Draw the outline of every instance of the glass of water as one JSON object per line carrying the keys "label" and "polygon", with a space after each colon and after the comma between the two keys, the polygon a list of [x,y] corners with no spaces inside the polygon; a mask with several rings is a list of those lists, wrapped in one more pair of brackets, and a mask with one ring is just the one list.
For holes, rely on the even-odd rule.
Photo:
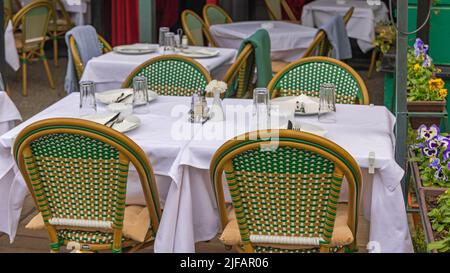
{"label": "glass of water", "polygon": [[133,79],[133,109],[134,113],[139,114],[145,114],[149,113],[148,96],[148,87],[147,78],[138,76]]}
{"label": "glass of water", "polygon": [[329,83],[325,83],[320,86],[320,93],[319,110],[319,114],[318,116],[319,122],[326,123],[336,123],[336,88],[334,84]]}
{"label": "glass of water", "polygon": [[159,32],[159,45],[160,47],[164,47],[165,45],[165,34],[171,30],[167,27],[160,27]]}
{"label": "glass of water", "polygon": [[165,33],[165,39],[164,54],[170,54],[174,53],[176,44],[175,39],[175,34],[172,32],[169,32]]}
{"label": "glass of water", "polygon": [[96,114],[97,110],[96,102],[95,97],[95,83],[91,81],[85,81],[80,83],[80,116],[87,116],[91,115]]}
{"label": "glass of water", "polygon": [[267,88],[256,88],[253,93],[253,111],[254,119],[256,120],[256,124],[257,130],[263,130],[268,129],[269,125],[270,115],[270,107],[269,92]]}

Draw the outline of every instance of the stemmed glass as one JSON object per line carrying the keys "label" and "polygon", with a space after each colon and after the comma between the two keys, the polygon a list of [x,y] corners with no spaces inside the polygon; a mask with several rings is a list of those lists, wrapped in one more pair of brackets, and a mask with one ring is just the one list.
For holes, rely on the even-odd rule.
{"label": "stemmed glass", "polygon": [[80,116],[87,116],[95,114],[97,111],[97,109],[95,97],[95,86],[94,82],[90,81],[84,81],[80,83],[80,104],[79,108]]}

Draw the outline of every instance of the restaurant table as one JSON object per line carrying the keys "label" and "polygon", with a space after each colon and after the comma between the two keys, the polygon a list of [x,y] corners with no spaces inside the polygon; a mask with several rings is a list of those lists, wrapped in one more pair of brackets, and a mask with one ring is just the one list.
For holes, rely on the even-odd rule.
{"label": "restaurant table", "polygon": [[[221,145],[232,137],[251,130],[251,122],[247,122],[251,112],[252,100],[227,99],[223,101],[226,112],[226,120],[222,122],[208,122],[204,125],[187,123],[185,115],[189,108],[190,97],[160,97],[150,105],[150,114],[137,116],[143,121],[141,127],[126,134],[143,149],[148,156],[155,172],[157,185],[164,211],[156,238],[154,248],[155,252],[195,252],[195,242],[205,241],[214,238],[219,230],[219,217],[209,174],[209,167],[212,156]],[[376,171],[374,175],[365,174],[362,203],[365,217],[370,221],[370,240],[379,244],[381,252],[413,252],[400,182],[404,172],[395,162],[393,147],[394,140],[393,131],[395,119],[385,107],[337,105],[337,124],[322,124],[317,122],[317,117],[308,117],[296,118],[300,121],[318,125],[329,131],[326,137],[349,151],[362,169],[369,168],[369,153],[374,151],[376,155],[374,165]],[[14,239],[24,198],[28,192],[21,176],[16,172],[14,177],[8,181],[10,190],[8,200],[0,214],[0,223],[9,223],[1,229]],[[77,103],[79,99],[77,94],[70,95],[4,135],[0,139],[0,145],[9,150],[17,134],[28,124],[34,121],[52,117],[77,117]],[[127,203],[145,205],[144,200],[136,172],[131,167],[127,190]],[[104,106],[99,104],[98,111],[104,111]],[[344,189],[341,201],[346,198]],[[231,200],[228,192],[226,199]]]}
{"label": "restaurant table", "polygon": [[241,22],[226,24],[220,24],[211,26],[210,31],[215,40],[220,47],[239,49],[243,40],[249,37],[262,27],[263,24],[273,24],[273,28],[266,28],[269,34],[271,42],[271,50],[272,60],[279,60],[287,62],[291,62],[301,58],[315,37],[318,31],[317,29],[310,27],[292,23],[279,21],[250,21],[246,22]]}
{"label": "restaurant table", "polygon": [[345,4],[339,4],[334,0],[316,0],[303,7],[302,18],[302,24],[306,26],[318,27],[330,21],[329,20],[334,16],[338,14],[343,16],[352,6],[355,7],[354,13],[347,25],[348,37],[356,39],[361,50],[365,53],[374,48],[373,44],[375,37],[375,27],[378,22],[388,21],[388,10],[385,4],[381,1],[379,5],[374,4],[370,6],[369,1],[363,0],[347,0]]}
{"label": "restaurant table", "polygon": [[[143,63],[162,54],[158,51],[150,54],[134,55],[127,55],[114,52],[111,52],[89,60],[83,73],[81,81],[92,81],[96,83],[96,88],[97,92],[120,88],[122,84],[134,69]],[[237,51],[233,49],[221,48],[216,48],[220,52],[218,56],[209,58],[199,58],[195,60],[201,64],[204,68],[210,72],[212,78],[220,80],[222,79],[236,58]]]}

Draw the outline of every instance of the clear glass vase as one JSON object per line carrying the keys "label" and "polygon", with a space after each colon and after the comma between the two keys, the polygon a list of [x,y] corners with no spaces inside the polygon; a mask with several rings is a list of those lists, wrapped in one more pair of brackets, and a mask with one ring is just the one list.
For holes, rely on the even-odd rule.
{"label": "clear glass vase", "polygon": [[210,121],[223,121],[225,120],[225,116],[222,104],[222,101],[220,97],[220,92],[216,92],[218,91],[214,92],[214,97],[212,106],[210,110]]}

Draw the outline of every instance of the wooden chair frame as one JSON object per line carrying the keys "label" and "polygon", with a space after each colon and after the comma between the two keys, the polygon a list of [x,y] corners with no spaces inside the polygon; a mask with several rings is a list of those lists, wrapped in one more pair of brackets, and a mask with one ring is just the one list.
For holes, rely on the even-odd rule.
{"label": "wooden chair frame", "polygon": [[[78,79],[79,80],[80,80],[84,71],[84,66],[82,62],[81,57],[78,50],[75,39],[71,36],[69,39],[69,46],[75,66]],[[104,54],[112,51],[112,48],[110,44],[100,35],[98,35],[98,38],[100,42],[103,46],[103,52]]]}
{"label": "wooden chair frame", "polygon": [[27,62],[31,60],[35,60],[37,58],[41,59],[43,62],[48,80],[51,88],[54,89],[55,85],[53,79],[48,63],[47,59],[45,55],[44,46],[47,39],[46,35],[48,30],[48,26],[53,8],[48,1],[43,0],[39,0],[30,3],[21,9],[13,18],[13,28],[15,33],[21,29],[22,33],[26,33],[26,27],[23,23],[24,17],[29,11],[35,8],[42,7],[47,7],[49,11],[46,21],[46,25],[45,32],[41,35],[45,38],[40,41],[38,46],[34,46],[30,48],[26,48],[27,42],[26,44],[25,35],[22,35],[22,42],[23,46],[22,49],[19,49],[19,53],[21,56],[22,67],[23,95],[27,97]]}
{"label": "wooden chair frame", "polygon": [[[224,78],[224,82],[231,88],[232,83],[233,84],[237,77],[239,77],[238,82],[239,80],[238,88],[243,88],[245,79],[246,68],[247,64],[247,60],[254,50],[252,44],[248,43],[242,50],[238,56],[236,60],[229,69],[226,74]],[[245,93],[246,90],[241,90],[241,92],[237,90],[235,95],[239,95],[240,93]],[[253,76],[249,80],[251,85],[251,83]],[[253,88],[246,87],[250,90]],[[251,71],[252,75],[255,74]]]}
{"label": "wooden chair frame", "polygon": [[[300,19],[296,18],[292,10],[286,0],[280,0],[280,7],[281,11],[285,11],[290,21],[298,23],[300,23]],[[278,18],[275,11],[274,11],[272,6],[267,2],[269,1],[265,0],[265,5],[267,10],[269,14],[269,17],[273,20],[281,21],[284,19],[282,18]]]}
{"label": "wooden chair frame", "polygon": [[[64,36],[66,32],[75,26],[70,16],[61,0],[48,0],[51,2],[53,9],[52,8],[53,14],[53,20],[52,25],[53,29],[49,33],[53,42],[54,65],[58,67],[58,39]],[[58,27],[58,6],[62,16],[62,17],[65,22],[65,24],[63,28],[59,30]]]}
{"label": "wooden chair frame", "polygon": [[325,62],[329,63],[334,64],[341,67],[347,71],[357,82],[359,87],[362,94],[363,100],[358,103],[365,105],[370,105],[370,100],[367,88],[361,76],[351,67],[345,63],[341,61],[332,58],[326,57],[317,56],[304,58],[290,64],[282,70],[276,74],[269,84],[268,87],[269,91],[272,92],[272,98],[278,97],[278,92],[273,92],[274,87],[276,86],[278,82],[290,69],[295,67],[304,63],[315,62]]}
{"label": "wooden chair frame", "polygon": [[[362,177],[360,168],[352,156],[345,150],[333,142],[321,137],[312,134],[290,130],[270,130],[253,132],[238,136],[227,142],[221,147],[217,151],[211,161],[210,170],[211,180],[215,191],[216,201],[218,205],[222,229],[223,231],[229,222],[228,213],[225,204],[225,200],[222,182],[223,173],[233,173],[234,169],[231,160],[237,155],[249,150],[258,149],[263,145],[270,145],[272,141],[277,140],[277,147],[291,147],[311,151],[320,155],[335,163],[337,174],[346,178],[349,186],[348,225],[354,237],[352,245],[353,250],[357,248],[356,236],[358,228],[358,214],[362,184]],[[254,252],[254,244],[249,241],[243,241],[241,246],[233,246],[239,252]],[[321,252],[329,252],[330,245],[323,245],[319,248]],[[241,230],[245,229],[247,234],[249,234],[246,223],[243,225],[238,221]],[[305,247],[299,245],[294,247],[301,250]],[[280,245],[271,245],[276,248]]]}
{"label": "wooden chair frame", "polygon": [[[93,139],[98,140],[113,147],[118,151],[121,164],[128,166],[131,162],[138,172],[146,203],[149,212],[153,234],[157,233],[161,217],[161,212],[158,193],[152,167],[144,151],[128,137],[108,127],[92,122],[84,120],[69,118],[57,118],[53,119],[48,119],[36,122],[30,125],[21,131],[17,137],[13,147],[14,157],[19,168],[31,193],[37,207],[39,208],[47,202],[37,198],[32,184],[41,179],[38,173],[31,173],[29,168],[30,164],[34,166],[34,158],[30,146],[33,141],[45,136],[55,134],[71,134],[84,136]],[[147,245],[154,238],[148,234],[144,243],[138,243],[133,241],[122,244],[122,228],[114,227],[113,245],[97,244],[87,244],[89,247],[89,251],[98,251],[102,250],[128,248],[133,251],[135,251]],[[51,242],[52,252],[58,252],[60,246],[69,244],[66,242],[59,242],[57,234],[57,227],[53,225],[46,223],[46,227]]]}
{"label": "wooden chair frame", "polygon": [[211,47],[217,47],[217,44],[211,34],[209,30],[209,28],[201,17],[191,10],[187,10],[189,9],[183,11],[181,15],[182,25],[184,31],[188,38],[190,44],[196,46],[209,46],[207,45],[203,45],[197,44],[186,20],[187,15],[191,15],[193,16],[201,22],[202,26],[202,31],[207,43],[209,43]]}
{"label": "wooden chair frame", "polygon": [[202,12],[203,18],[205,23],[208,28],[212,26],[212,25],[209,21],[209,19],[207,13],[208,9],[216,9],[226,17],[226,23],[233,23],[233,21],[230,15],[221,7],[217,5],[213,4],[206,4],[203,8]]}

